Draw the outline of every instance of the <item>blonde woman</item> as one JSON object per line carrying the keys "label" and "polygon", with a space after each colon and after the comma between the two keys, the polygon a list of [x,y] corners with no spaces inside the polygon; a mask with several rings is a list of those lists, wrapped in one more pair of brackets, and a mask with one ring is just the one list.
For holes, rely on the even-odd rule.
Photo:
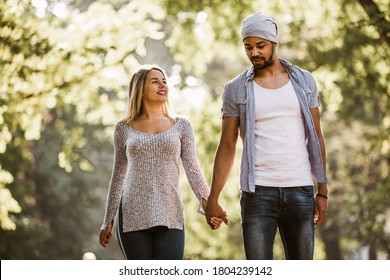
{"label": "blonde woman", "polygon": [[[114,220],[118,211],[118,221],[117,234],[120,247],[126,259],[183,259],[184,253],[184,230],[183,207],[179,187],[179,168],[181,160],[187,176],[188,181],[199,203],[198,212],[203,213],[209,193],[209,188],[197,161],[194,135],[190,122],[182,118],[173,118],[170,112],[166,74],[161,68],[155,65],[144,65],[131,78],[128,97],[128,110],[124,119],[116,123],[114,133],[114,161],[112,174],[109,186],[106,209],[103,224],[100,231],[99,238],[100,244],[105,248],[111,238]],[[214,217],[212,221],[214,229],[220,226],[222,219]]]}

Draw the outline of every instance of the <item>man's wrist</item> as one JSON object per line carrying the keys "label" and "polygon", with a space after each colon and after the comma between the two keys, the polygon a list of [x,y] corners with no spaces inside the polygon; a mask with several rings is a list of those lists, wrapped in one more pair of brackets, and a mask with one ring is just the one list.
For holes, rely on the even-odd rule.
{"label": "man's wrist", "polygon": [[328,189],[326,184],[318,183],[317,186],[317,194],[321,194],[325,196],[329,195],[328,194]]}
{"label": "man's wrist", "polygon": [[328,196],[320,193],[317,193],[316,196],[317,198],[317,196],[320,197],[327,199],[328,199]]}
{"label": "man's wrist", "polygon": [[207,200],[208,203],[218,203],[218,195],[216,195],[212,193],[211,192]]}

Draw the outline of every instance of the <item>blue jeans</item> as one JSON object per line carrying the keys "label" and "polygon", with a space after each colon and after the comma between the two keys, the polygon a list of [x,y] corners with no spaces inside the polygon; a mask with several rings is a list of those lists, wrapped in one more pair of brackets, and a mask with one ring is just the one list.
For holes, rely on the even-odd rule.
{"label": "blue jeans", "polygon": [[273,259],[273,246],[276,234],[277,228],[279,228],[280,235],[282,240],[286,259],[308,260],[313,259],[314,243],[314,207],[313,186],[290,187],[286,188],[256,186],[255,193],[242,192],[240,200],[243,235],[246,259],[269,260]]}

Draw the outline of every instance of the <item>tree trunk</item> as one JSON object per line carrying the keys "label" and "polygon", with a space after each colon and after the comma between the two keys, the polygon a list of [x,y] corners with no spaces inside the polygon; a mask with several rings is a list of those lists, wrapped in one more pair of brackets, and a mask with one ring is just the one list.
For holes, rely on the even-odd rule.
{"label": "tree trunk", "polygon": [[377,260],[377,254],[375,241],[372,241],[369,247],[369,260]]}
{"label": "tree trunk", "polygon": [[326,259],[329,260],[341,260],[342,258],[340,247],[339,238],[339,229],[337,225],[336,224],[332,224],[326,228],[324,224],[320,230],[320,236],[325,246]]}

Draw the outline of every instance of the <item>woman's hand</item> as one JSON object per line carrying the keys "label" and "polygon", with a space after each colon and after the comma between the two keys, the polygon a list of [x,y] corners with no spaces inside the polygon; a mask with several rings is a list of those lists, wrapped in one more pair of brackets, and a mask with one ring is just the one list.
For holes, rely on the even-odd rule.
{"label": "woman's hand", "polygon": [[[221,209],[223,213],[223,217],[215,217],[217,216],[210,217],[209,221],[208,219],[208,223],[210,227],[210,228],[214,230],[219,228],[222,222],[225,222],[226,224],[230,224],[229,223],[227,219],[227,213]],[[208,203],[205,199],[202,199],[202,205],[205,210],[207,209]],[[207,221],[207,218],[206,219]]]}
{"label": "woman's hand", "polygon": [[113,220],[107,227],[106,229],[102,230],[100,230],[99,237],[99,242],[104,248],[108,244],[112,236],[113,222]]}
{"label": "woman's hand", "polygon": [[[224,220],[221,218],[216,217],[212,217],[210,220],[210,228],[214,230],[218,229]],[[226,212],[224,212],[225,214],[226,216]]]}

